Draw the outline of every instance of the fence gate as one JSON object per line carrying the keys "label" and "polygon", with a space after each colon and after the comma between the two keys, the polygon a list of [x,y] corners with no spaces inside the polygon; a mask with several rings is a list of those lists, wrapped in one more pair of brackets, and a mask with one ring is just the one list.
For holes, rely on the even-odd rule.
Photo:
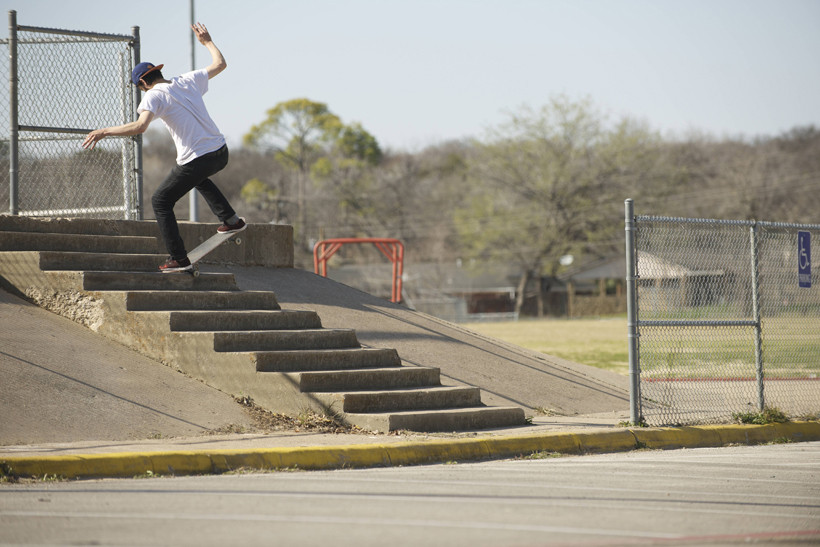
{"label": "fence gate", "polygon": [[132,27],[132,35],[114,35],[23,26],[17,24],[15,11],[9,13],[9,38],[0,42],[0,69],[7,78],[8,85],[0,89],[0,202],[7,205],[11,215],[132,219],[142,219],[141,137],[107,137],[91,151],[82,150],[81,143],[87,133],[93,129],[124,124],[135,120],[139,91],[130,84],[130,71],[139,61],[139,27]]}
{"label": "fence gate", "polygon": [[635,216],[631,199],[626,202],[628,310],[632,419],[654,425],[700,424],[730,421],[734,415],[757,411],[773,406],[794,417],[819,414],[820,404],[820,225]]}

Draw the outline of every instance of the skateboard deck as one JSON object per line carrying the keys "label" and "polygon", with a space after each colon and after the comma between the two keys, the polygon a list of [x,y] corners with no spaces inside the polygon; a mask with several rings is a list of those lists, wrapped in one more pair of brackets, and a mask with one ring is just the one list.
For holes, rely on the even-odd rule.
{"label": "skateboard deck", "polygon": [[[195,276],[199,276],[199,271],[195,264],[222,244],[232,243],[241,244],[240,232],[235,232],[226,234],[217,233],[209,238],[190,252],[188,257],[194,269],[185,273],[190,273]],[[244,221],[246,219],[239,217]]]}

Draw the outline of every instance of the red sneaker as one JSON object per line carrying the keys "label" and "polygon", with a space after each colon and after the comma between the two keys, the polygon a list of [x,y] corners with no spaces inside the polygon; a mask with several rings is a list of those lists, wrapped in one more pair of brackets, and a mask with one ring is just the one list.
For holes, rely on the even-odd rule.
{"label": "red sneaker", "polygon": [[167,273],[187,271],[193,271],[193,267],[189,259],[187,257],[178,261],[170,258],[162,265],[158,269],[163,273]]}
{"label": "red sneaker", "polygon": [[220,233],[225,234],[240,232],[245,229],[247,226],[243,218],[240,218],[238,222],[234,224],[229,224],[225,223],[216,230]]}

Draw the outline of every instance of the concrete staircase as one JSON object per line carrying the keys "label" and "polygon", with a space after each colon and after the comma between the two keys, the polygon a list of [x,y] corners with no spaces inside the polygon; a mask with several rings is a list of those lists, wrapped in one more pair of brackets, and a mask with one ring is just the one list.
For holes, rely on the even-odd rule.
{"label": "concrete staircase", "polygon": [[[0,282],[5,288],[80,323],[143,354],[174,367],[227,393],[251,396],[257,404],[272,411],[294,414],[309,409],[339,413],[346,422],[371,430],[451,431],[522,425],[525,419],[521,407],[483,407],[479,388],[441,386],[439,368],[404,366],[396,350],[362,347],[352,329],[324,329],[316,312],[282,310],[273,292],[240,291],[232,273],[158,274],[157,268],[165,259],[154,222],[75,220],[42,220],[0,215]],[[243,233],[241,245],[225,244],[207,258],[222,264],[292,267],[292,230],[286,226],[252,225]],[[215,232],[216,225],[181,224],[181,233],[190,249]]]}

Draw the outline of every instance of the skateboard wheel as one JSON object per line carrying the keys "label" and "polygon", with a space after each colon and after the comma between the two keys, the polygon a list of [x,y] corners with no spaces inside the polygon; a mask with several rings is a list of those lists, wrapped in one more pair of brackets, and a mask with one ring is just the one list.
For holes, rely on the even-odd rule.
{"label": "skateboard wheel", "polygon": [[193,276],[195,277],[199,277],[200,275],[200,274],[199,270],[194,270],[193,272]]}
{"label": "skateboard wheel", "polygon": [[241,244],[241,238],[236,238],[236,240],[235,241],[237,245],[240,244]]}

